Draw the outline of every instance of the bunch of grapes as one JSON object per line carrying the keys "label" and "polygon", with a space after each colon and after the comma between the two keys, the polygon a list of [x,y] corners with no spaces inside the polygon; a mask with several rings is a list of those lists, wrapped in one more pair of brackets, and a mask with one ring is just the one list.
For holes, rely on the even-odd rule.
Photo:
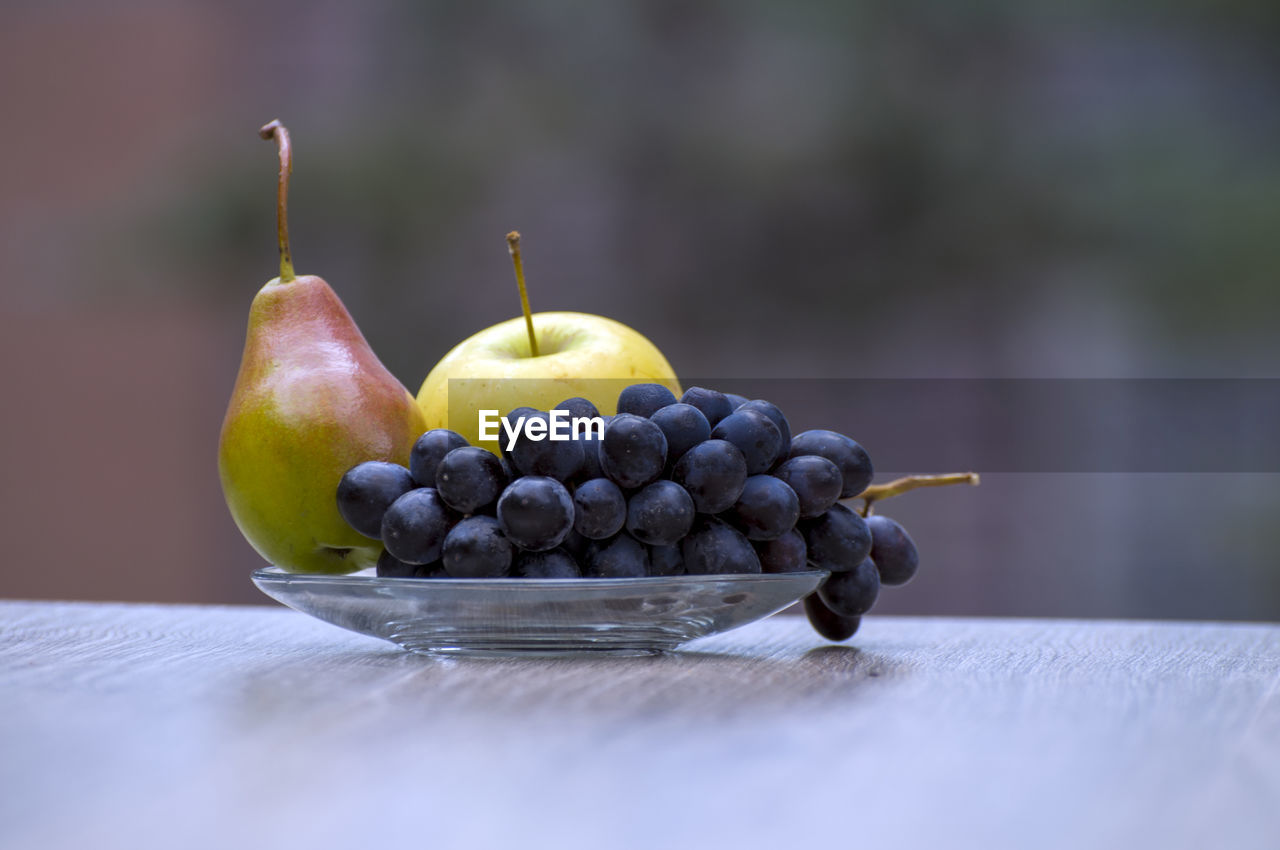
{"label": "bunch of grapes", "polygon": [[[604,433],[582,428],[568,440],[531,439],[526,426],[499,457],[445,428],[428,431],[414,444],[408,468],[379,460],[361,463],[344,474],[337,491],[338,509],[352,528],[385,544],[377,569],[378,576],[430,578],[620,578],[825,570],[831,574],[804,605],[817,632],[834,641],[850,637],[885,585],[901,585],[913,578],[919,561],[915,545],[900,525],[888,517],[861,515],[838,501],[865,494],[873,476],[872,462],[858,442],[830,430],[811,430],[793,436],[785,414],[774,404],[694,386],[679,399],[659,384],[636,384],[621,391],[615,416],[605,417]],[[572,397],[554,408],[585,419],[600,415],[591,401]],[[542,419],[551,424],[548,412],[521,407],[507,414],[508,421]]]}

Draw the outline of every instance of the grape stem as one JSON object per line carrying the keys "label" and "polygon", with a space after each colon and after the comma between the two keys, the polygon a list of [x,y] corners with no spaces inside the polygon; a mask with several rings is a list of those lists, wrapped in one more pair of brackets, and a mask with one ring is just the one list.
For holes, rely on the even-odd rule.
{"label": "grape stem", "polygon": [[291,258],[287,219],[287,203],[289,180],[292,170],[292,151],[289,132],[277,118],[260,128],[259,135],[264,140],[275,140],[278,149],[279,169],[277,192],[277,223],[280,258],[280,281],[291,282],[296,278]]}
{"label": "grape stem", "polygon": [[855,498],[862,499],[864,503],[860,513],[864,517],[871,515],[873,511],[873,504],[878,501],[896,496],[918,488],[944,486],[959,484],[979,485],[981,477],[975,472],[932,475],[913,475],[904,477],[885,483],[870,486]]}
{"label": "grape stem", "polygon": [[532,357],[539,357],[539,351],[534,329],[531,310],[528,298],[520,248],[520,235],[518,231],[511,231],[506,237],[514,268],[522,304],[522,308],[526,323]]}

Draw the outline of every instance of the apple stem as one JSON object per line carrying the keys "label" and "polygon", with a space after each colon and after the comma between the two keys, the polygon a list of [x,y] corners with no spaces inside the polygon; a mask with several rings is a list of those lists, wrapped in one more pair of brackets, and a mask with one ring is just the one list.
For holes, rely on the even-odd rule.
{"label": "apple stem", "polygon": [[521,238],[518,231],[511,231],[506,237],[516,276],[529,338],[532,357],[539,357],[539,352],[527,291],[519,243]]}
{"label": "apple stem", "polygon": [[289,243],[287,216],[287,201],[289,180],[292,170],[292,152],[289,132],[277,118],[259,129],[259,136],[265,140],[275,140],[278,148],[279,170],[277,193],[277,223],[280,258],[280,281],[285,282],[292,282],[295,278]]}
{"label": "apple stem", "polygon": [[880,500],[893,497],[917,488],[965,484],[978,485],[981,477],[975,472],[935,475],[911,475],[882,484],[870,486],[855,498],[865,501],[860,512],[863,517],[871,515],[873,511],[873,503]]}

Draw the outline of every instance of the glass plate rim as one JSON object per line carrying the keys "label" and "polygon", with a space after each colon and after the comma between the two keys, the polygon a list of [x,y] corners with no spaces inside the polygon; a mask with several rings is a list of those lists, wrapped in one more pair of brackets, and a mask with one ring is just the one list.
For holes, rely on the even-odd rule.
{"label": "glass plate rim", "polygon": [[691,584],[712,581],[726,581],[736,583],[751,583],[830,574],[824,570],[809,570],[780,573],[736,573],[633,577],[629,578],[535,578],[513,577],[465,579],[443,578],[389,577],[357,574],[290,573],[275,565],[255,569],[250,575],[254,580],[281,581],[292,583],[317,583],[359,586],[374,584],[409,587],[428,587],[437,586],[459,589],[484,588],[514,590],[542,587],[569,588],[637,588],[661,583]]}

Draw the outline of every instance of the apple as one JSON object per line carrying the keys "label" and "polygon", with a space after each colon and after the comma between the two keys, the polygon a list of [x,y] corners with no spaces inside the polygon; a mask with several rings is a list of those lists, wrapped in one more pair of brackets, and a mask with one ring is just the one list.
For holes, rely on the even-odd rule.
{"label": "apple", "polygon": [[[590,400],[603,416],[614,414],[621,389],[635,383],[663,383],[679,398],[681,391],[675,375],[665,357],[647,338],[624,324],[602,316],[573,312],[531,313],[520,248],[520,234],[513,230],[506,238],[519,290],[523,315],[481,331],[454,347],[429,373],[416,397],[430,428],[450,428],[472,443],[499,454],[499,439],[480,439],[480,411],[490,411],[501,417],[521,406],[547,411],[568,398],[581,397]],[[501,439],[504,430],[500,427],[489,434]]]}
{"label": "apple", "polygon": [[[591,400],[603,415],[614,414],[619,391],[632,383],[663,383],[679,398],[681,390],[670,364],[654,344],[629,326],[603,316],[574,312],[545,312],[514,318],[481,331],[455,346],[429,373],[416,396],[430,428],[451,428],[476,445],[498,452],[497,440],[479,440],[479,411],[496,410],[500,416],[522,405],[546,411],[565,399],[578,396]],[[536,339],[538,355],[532,355],[530,327]]]}

